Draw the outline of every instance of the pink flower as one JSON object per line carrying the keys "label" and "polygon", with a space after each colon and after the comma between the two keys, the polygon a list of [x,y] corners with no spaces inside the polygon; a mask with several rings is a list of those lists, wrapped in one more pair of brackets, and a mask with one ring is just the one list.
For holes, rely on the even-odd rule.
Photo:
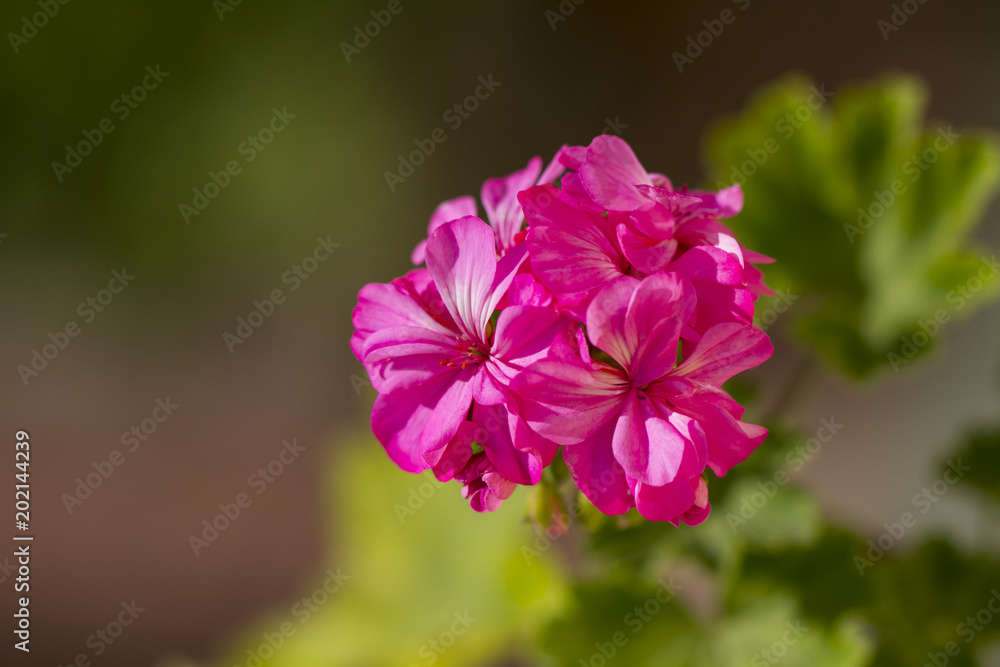
{"label": "pink flower", "polygon": [[468,196],[443,202],[430,218],[428,237],[413,250],[413,262],[427,264],[390,283],[365,285],[358,296],[351,347],[378,392],[372,414],[372,430],[393,461],[408,472],[431,470],[440,479],[461,481],[463,495],[477,512],[497,510],[518,485],[536,484],[560,448],[579,489],[607,514],[620,514],[634,507],[648,519],[699,524],[710,512],[706,468],[720,476],[749,455],[767,435],[765,428],[741,422],[744,410],[721,387],[727,379],[766,360],[773,350],[766,336],[752,326],[755,299],[766,289],[754,264],[771,260],[746,250],[720,220],[738,214],[744,201],[738,185],[716,193],[676,190],[665,176],[648,173],[622,139],[599,136],[587,147],[563,147],[544,171],[539,157],[509,176],[485,181],[480,196],[488,223],[477,217],[477,201]]}
{"label": "pink flower", "polygon": [[506,479],[525,484],[536,482],[555,451],[508,415],[503,405],[511,378],[522,368],[548,355],[555,346],[574,350],[573,325],[554,310],[533,306],[514,306],[504,309],[494,324],[491,319],[525,257],[525,248],[516,248],[498,260],[492,230],[479,218],[466,217],[441,225],[431,236],[426,247],[427,271],[418,270],[388,285],[369,285],[362,289],[354,316],[356,332],[351,345],[371,376],[373,387],[379,392],[372,413],[372,430],[395,463],[412,473],[433,467],[468,417],[474,400],[481,410],[492,410],[506,427],[507,437],[495,437],[481,444],[492,462]]}
{"label": "pink flower", "polygon": [[648,519],[695,524],[708,515],[707,489],[702,475],[707,465],[719,476],[749,455],[766,436],[766,429],[739,421],[744,409],[720,388],[725,380],[768,359],[773,349],[765,334],[743,323],[722,323],[708,329],[689,355],[677,364],[680,332],[696,308],[697,297],[692,283],[677,272],[650,276],[641,281],[628,277],[617,278],[604,287],[591,302],[585,315],[589,343],[605,354],[608,361],[577,362],[568,357],[541,359],[517,376],[511,388],[519,398],[518,413],[539,436],[564,446],[564,458],[579,488],[603,513],[620,514],[634,506]]}
{"label": "pink flower", "polygon": [[[530,226],[526,239],[532,272],[551,293],[558,295],[559,306],[582,321],[591,298],[608,282],[623,276],[642,278],[652,272],[632,263],[622,244],[620,229],[631,213],[609,211],[606,216],[584,206],[568,194],[550,185],[531,187],[519,195]],[[684,274],[693,284],[699,295],[698,307],[687,324],[684,337],[695,341],[710,326],[724,322],[752,322],[753,295],[746,282],[747,277],[736,241],[725,246],[701,245],[690,249],[667,262],[664,269]]]}
{"label": "pink flower", "polygon": [[[552,183],[564,169],[557,152],[556,158],[542,171],[541,157],[533,157],[526,167],[505,177],[489,179],[482,185],[481,198],[487,219],[494,230],[497,254],[503,255],[520,242],[519,234],[524,223],[524,215],[517,197],[520,192],[536,184]],[[476,200],[469,195],[442,202],[433,213],[428,225],[428,238],[439,226],[458,218],[477,215]],[[426,239],[416,246],[411,256],[412,262],[417,266],[425,261]]]}
{"label": "pink flower", "polygon": [[576,195],[583,198],[584,205],[628,214],[617,219],[616,226],[623,250],[630,262],[648,274],[665,269],[669,261],[689,248],[702,245],[719,247],[733,254],[746,270],[748,285],[754,298],[760,293],[772,293],[763,283],[761,274],[749,262],[763,263],[774,261],[762,255],[748,251],[737,242],[732,232],[718,219],[734,217],[743,207],[743,194],[738,183],[717,193],[697,191],[675,191],[666,176],[647,173],[627,143],[615,136],[599,136],[581,153],[581,149],[565,149],[562,154],[576,156],[576,161],[564,158],[570,169],[578,171]]}
{"label": "pink flower", "polygon": [[[505,419],[509,416],[504,407],[498,406],[485,410],[477,404],[473,408],[473,420],[461,424],[454,439],[440,453],[432,467],[435,475],[442,481],[457,480],[463,484],[462,496],[470,501],[471,508],[478,512],[495,511],[513,492],[517,484],[505,477],[498,469],[491,458],[513,450],[509,447],[498,449],[496,440],[510,440]],[[550,463],[555,453],[555,443],[545,443],[545,463]],[[473,452],[473,445],[478,445],[482,451]],[[503,419],[496,419],[502,414]]]}

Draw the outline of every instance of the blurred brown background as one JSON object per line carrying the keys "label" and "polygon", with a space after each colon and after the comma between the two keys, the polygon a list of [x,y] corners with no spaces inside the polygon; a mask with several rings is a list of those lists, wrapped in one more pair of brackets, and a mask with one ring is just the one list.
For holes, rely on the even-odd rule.
{"label": "blurred brown background", "polygon": [[[34,556],[32,563],[33,650],[27,663],[4,642],[4,664],[69,665],[94,632],[115,618],[122,602],[134,599],[145,611],[94,665],[147,665],[167,654],[209,657],[222,640],[273,604],[287,604],[315,575],[325,549],[323,475],[339,432],[365,427],[371,395],[356,391],[350,376],[363,372],[348,350],[351,311],[359,286],[401,274],[438,201],[478,190],[483,179],[512,172],[537,153],[547,159],[562,143],[586,143],[613,121],[647,166],[681,183],[702,183],[701,136],[711,118],[737,112],[755,88],[795,69],[832,88],[888,70],[916,71],[931,84],[930,115],[957,127],[996,127],[1000,118],[1000,5],[990,2],[929,0],[885,41],[876,23],[893,13],[889,2],[808,3],[781,1],[460,3],[401,1],[402,10],[348,63],[341,48],[386,2],[243,2],[224,11],[208,0],[156,4],[118,1],[64,4],[25,44],[0,46],[3,151],[0,161],[1,432],[12,489],[14,432],[31,432]],[[836,385],[825,386],[809,409],[816,417],[835,415],[848,428],[808,477],[834,517],[876,526],[904,505],[957,427],[996,418],[1000,315],[994,309],[951,327],[918,385],[902,374],[877,381],[858,394]],[[180,405],[71,515],[61,499],[121,445],[120,435],[152,415],[158,398]],[[249,490],[254,502],[215,542],[195,556],[187,538],[241,492]],[[222,337],[277,287],[289,298],[231,354]],[[383,175],[438,126],[449,138],[391,193]],[[671,55],[728,7],[737,18],[680,74]],[[243,170],[187,225],[177,209],[233,158]],[[82,330],[27,386],[16,370],[72,319]],[[107,116],[116,128],[60,182],[51,166]],[[257,496],[247,478],[278,455],[283,440],[294,438],[306,451]],[[90,323],[76,308],[124,267],[136,278]],[[473,92],[482,74],[501,84],[458,128],[448,127],[441,114]],[[294,292],[282,278],[326,237],[341,246]],[[158,65],[169,74],[122,120],[111,105]],[[296,116],[248,163],[241,142],[268,125],[275,107]],[[0,29],[20,33],[40,4],[30,0],[9,0],[0,10]],[[781,344],[765,372],[780,375],[798,352]],[[965,525],[969,510],[957,502],[936,517],[945,524]],[[14,595],[10,576],[0,584],[0,611],[9,625]],[[1000,246],[996,204],[982,227],[981,239]],[[872,459],[869,442],[895,442]],[[13,522],[13,500],[3,503],[0,517]],[[571,12],[553,28],[548,14]]]}

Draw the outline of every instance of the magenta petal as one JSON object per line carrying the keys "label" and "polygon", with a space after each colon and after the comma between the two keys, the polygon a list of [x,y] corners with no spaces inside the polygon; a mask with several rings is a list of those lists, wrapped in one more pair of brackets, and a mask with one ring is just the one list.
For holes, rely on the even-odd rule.
{"label": "magenta petal", "polygon": [[515,276],[507,293],[506,306],[533,306],[548,307],[553,304],[553,296],[537,279],[532,273],[520,273]]}
{"label": "magenta petal", "polygon": [[428,305],[421,300],[415,288],[416,282],[421,281],[427,274],[426,270],[416,269],[406,276],[395,280],[388,284],[374,283],[366,285],[359,292],[358,303],[353,312],[353,323],[355,330],[351,340],[351,348],[357,358],[363,362],[363,351],[366,340],[373,332],[392,327],[403,326],[419,327],[442,332],[450,330],[427,311]]}
{"label": "magenta petal", "polygon": [[[475,216],[477,212],[475,199],[470,196],[464,196],[442,202],[433,213],[428,224],[428,236],[445,223],[467,216]],[[422,264],[425,260],[425,249],[427,241],[426,239],[417,244],[411,255],[411,261],[416,265]]]}
{"label": "magenta petal", "polygon": [[520,371],[549,355],[557,344],[561,349],[555,352],[563,357],[572,350],[575,342],[573,335],[578,327],[554,309],[529,306],[512,306],[502,311],[498,319],[488,366],[502,384],[507,384]]}
{"label": "magenta petal", "polygon": [[615,459],[611,444],[615,422],[611,421],[579,444],[564,448],[563,453],[565,462],[581,492],[602,512],[609,515],[623,514],[633,507],[634,503],[624,470]]}
{"label": "magenta petal", "polygon": [[628,368],[633,386],[641,387],[663,376],[674,368],[678,341],[683,324],[689,320],[696,306],[695,290],[687,279],[676,273],[650,275],[638,285],[630,299],[624,327],[625,337],[630,341],[635,341],[630,364]]}
{"label": "magenta petal", "polygon": [[697,420],[704,428],[707,444],[707,465],[718,475],[723,475],[731,468],[746,459],[764,440],[768,431],[763,427],[739,421],[744,409],[722,390],[703,387],[691,394],[683,397],[674,397],[677,409]]}
{"label": "magenta petal", "polygon": [[537,434],[560,445],[574,445],[590,437],[620,412],[627,390],[624,377],[616,370],[601,364],[592,368],[579,361],[574,362],[564,359],[547,359],[535,363],[517,375],[511,384],[511,389],[519,400],[517,412]]}
{"label": "magenta petal", "polygon": [[454,478],[466,467],[473,455],[471,444],[475,439],[475,435],[477,428],[471,421],[462,421],[453,439],[443,447],[425,452],[423,456],[425,462],[431,465],[436,478],[441,481],[448,481]]}
{"label": "magenta petal", "polygon": [[529,223],[527,239],[533,272],[548,289],[557,294],[584,292],[598,288],[607,282],[622,275],[625,261],[617,247],[614,232],[602,216],[585,210],[568,195],[550,185],[532,187],[519,196]]}
{"label": "magenta petal", "polygon": [[443,334],[432,330],[413,327],[396,327],[373,333],[366,341],[364,351],[364,362],[369,371],[373,387],[381,393],[409,387],[427,381],[443,372],[455,372],[441,365],[455,353],[455,333]]}
{"label": "magenta petal", "polygon": [[630,301],[640,284],[635,278],[624,276],[607,283],[596,295],[587,308],[586,321],[587,334],[592,344],[606,353],[627,371],[630,369],[632,360],[638,341],[634,328],[630,332],[626,326],[626,318]]}
{"label": "magenta petal", "polygon": [[527,247],[522,244],[507,252],[503,257],[498,260],[494,280],[491,286],[491,295],[485,306],[488,320],[503,299],[517,275],[522,265],[527,260]]}
{"label": "magenta petal", "polygon": [[754,308],[754,298],[750,288],[729,286],[703,282],[694,282],[695,290],[698,296],[698,307],[694,316],[690,323],[696,331],[703,332],[716,324],[727,323],[737,323],[747,325],[752,323]]}
{"label": "magenta petal", "polygon": [[697,481],[687,479],[683,477],[678,477],[665,485],[654,485],[638,482],[635,488],[636,505],[640,514],[648,520],[657,521],[668,521],[677,526],[683,515],[695,505],[698,499],[696,492]]}
{"label": "magenta petal", "polygon": [[476,217],[464,217],[441,226],[431,235],[426,248],[428,269],[447,309],[463,333],[474,341],[480,342],[486,339],[486,325],[492,312],[488,305],[493,295],[491,291],[496,273],[497,264],[493,230],[485,223]]}
{"label": "magenta petal", "polygon": [[683,274],[693,282],[705,282],[731,286],[741,285],[744,279],[743,268],[739,258],[721,248],[703,245],[690,249],[669,265],[669,270]]}
{"label": "magenta petal", "polygon": [[564,146],[556,156],[566,169],[575,172],[579,171],[586,157],[587,148],[583,146]]}
{"label": "magenta petal", "polygon": [[547,184],[552,183],[560,177],[566,169],[566,166],[563,161],[563,154],[570,149],[567,145],[563,145],[556,153],[554,157],[542,172],[537,181],[538,184]]}
{"label": "magenta petal", "polygon": [[695,503],[681,516],[684,523],[690,526],[695,526],[700,524],[709,516],[711,508],[709,501],[708,487],[704,477],[700,476],[695,480],[697,485],[694,487],[695,495]]}
{"label": "magenta petal", "polygon": [[496,232],[499,250],[506,251],[515,245],[514,237],[519,232],[524,221],[524,216],[517,195],[522,191],[535,184],[541,170],[541,158],[535,157],[530,160],[526,168],[502,178],[487,179],[482,188],[481,197],[488,219]]}
{"label": "magenta petal", "polygon": [[404,470],[410,472],[420,472],[430,467],[423,456],[426,452],[440,449],[452,439],[465,419],[472,402],[471,389],[469,382],[473,371],[460,371],[456,373],[443,373],[430,381],[412,388],[381,394],[377,397],[373,409],[371,426],[376,437],[386,450],[392,460]]}
{"label": "magenta petal", "polygon": [[751,326],[737,323],[725,323],[713,326],[704,333],[691,355],[677,367],[676,374],[681,375],[697,382],[718,387],[730,378],[743,371],[754,367],[766,361],[773,354],[773,346],[765,333]]}
{"label": "magenta petal", "polygon": [[662,270],[669,264],[676,254],[678,246],[677,240],[672,238],[664,240],[655,240],[637,233],[624,224],[618,224],[616,228],[619,244],[623,254],[630,264],[644,274],[651,274]]}
{"label": "magenta petal", "polygon": [[[680,469],[687,445],[691,419],[680,415],[674,416],[668,409],[659,407],[642,392],[632,391],[628,396],[615,428],[612,445],[616,459],[629,477],[657,486],[665,485],[676,477]],[[671,421],[676,421],[686,432],[682,433]]]}
{"label": "magenta petal", "polygon": [[631,211],[644,205],[650,200],[635,187],[641,185],[652,185],[652,180],[626,142],[615,136],[603,135],[595,138],[587,149],[586,158],[580,169],[580,176],[586,190],[593,200],[609,210],[622,211]]}
{"label": "magenta petal", "polygon": [[485,366],[480,366],[479,370],[476,374],[472,381],[473,393],[473,397],[476,402],[488,405],[495,405],[504,403],[506,400],[504,389],[509,380],[498,373],[492,372]]}
{"label": "magenta petal", "polygon": [[531,485],[536,483],[541,479],[542,463],[533,451],[521,451],[516,449],[511,434],[511,419],[507,410],[503,405],[486,406],[476,403],[473,407],[473,421],[478,427],[476,434],[476,442],[483,447],[489,460],[497,470],[507,479],[520,484]]}

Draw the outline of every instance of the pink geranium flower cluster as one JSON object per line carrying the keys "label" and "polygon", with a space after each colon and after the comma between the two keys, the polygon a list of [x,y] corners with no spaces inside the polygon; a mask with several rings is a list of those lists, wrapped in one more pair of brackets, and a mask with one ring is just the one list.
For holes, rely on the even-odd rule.
{"label": "pink geranium flower cluster", "polygon": [[514,174],[485,182],[480,196],[484,221],[472,196],[443,202],[430,218],[428,237],[413,250],[413,263],[425,265],[388,284],[366,284],[359,295],[351,344],[378,393],[372,413],[372,430],[396,465],[413,474],[429,469],[442,481],[457,479],[475,511],[495,511],[518,485],[535,485],[560,449],[577,486],[603,513],[622,514],[634,506],[647,519],[698,524],[710,513],[705,468],[720,476],[747,457],[765,438],[767,429],[740,421],[744,411],[721,387],[727,379],[768,359],[773,349],[766,335],[752,325],[755,299],[767,289],[753,264],[771,260],[745,249],[720,220],[738,214],[744,199],[737,184],[718,193],[675,190],[666,177],[646,172],[628,145],[617,137],[599,136],[587,147],[563,147],[545,170],[539,157]]}

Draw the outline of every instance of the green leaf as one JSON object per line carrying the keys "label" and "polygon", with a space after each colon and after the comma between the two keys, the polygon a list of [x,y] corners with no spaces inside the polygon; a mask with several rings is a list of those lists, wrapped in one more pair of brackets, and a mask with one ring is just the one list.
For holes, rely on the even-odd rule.
{"label": "green leaf", "polygon": [[980,432],[972,435],[962,450],[950,459],[970,468],[967,472],[963,473],[962,482],[971,485],[992,496],[994,500],[1000,501],[1000,430]]}
{"label": "green leaf", "polygon": [[[781,319],[831,363],[849,375],[862,377],[889,363],[895,371],[929,349],[942,325],[986,302],[1000,291],[993,253],[975,246],[968,237],[1000,182],[1000,150],[994,138],[942,124],[922,125],[927,93],[916,79],[895,75],[838,92],[830,101],[804,77],[789,77],[769,87],[751,101],[740,117],[719,123],[707,136],[706,151],[716,188],[741,180],[745,195],[745,206],[732,225],[745,245],[778,260],[765,268],[769,284],[801,297]],[[770,304],[764,299],[759,307],[764,312]]]}
{"label": "green leaf", "polygon": [[[866,615],[879,630],[879,647],[874,664],[887,667],[909,667],[930,662],[930,654],[944,654],[937,659],[946,658],[949,667],[976,666],[975,652],[1000,636],[1000,615],[989,610],[988,605],[996,606],[1000,600],[1000,562],[994,556],[978,555],[967,556],[959,553],[953,545],[942,541],[930,541],[906,559],[888,557],[867,572],[873,581],[874,603]],[[950,657],[945,653],[951,641],[960,652]]]}

